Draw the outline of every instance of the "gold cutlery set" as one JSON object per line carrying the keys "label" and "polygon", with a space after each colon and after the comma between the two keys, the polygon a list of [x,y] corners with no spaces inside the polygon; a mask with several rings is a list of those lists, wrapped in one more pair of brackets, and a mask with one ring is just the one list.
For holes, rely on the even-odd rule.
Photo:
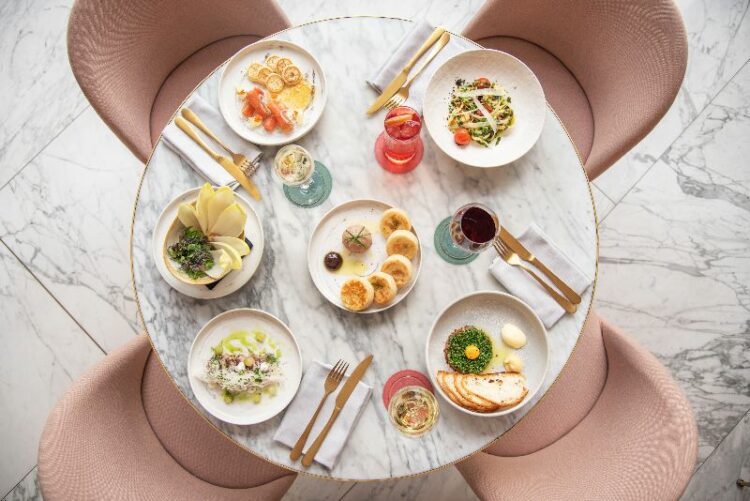
{"label": "gold cutlery set", "polygon": [[[342,388],[337,395],[334,409],[324,427],[302,459],[302,465],[306,467],[310,466],[347,401],[373,360],[373,355],[371,354],[361,361],[348,377]],[[290,453],[290,459],[295,462],[301,455],[310,433],[327,398],[336,390],[346,374],[348,363],[339,360],[330,371],[324,382],[324,394],[317,408],[305,429]]]}
{"label": "gold cutlery set", "polygon": [[[493,242],[493,246],[503,260],[511,266],[519,267],[536,280],[567,313],[574,313],[581,301],[581,297],[545,265],[532,253],[528,250],[513,236],[505,228],[501,228],[500,232]],[[563,294],[563,296],[528,266],[523,263],[528,263],[543,273]]]}
{"label": "gold cutlery set", "polygon": [[[366,113],[371,114],[384,107],[390,110],[401,105],[408,99],[410,86],[414,80],[429,64],[446,45],[450,40],[450,33],[446,32],[444,28],[437,27],[424,43],[396,76],[383,90],[381,94],[372,104],[368,109]],[[436,46],[423,63],[408,80],[409,74],[416,63],[434,44]]]}
{"label": "gold cutlery set", "polygon": [[[260,200],[261,196],[257,187],[250,179],[248,175],[252,173],[256,167],[253,165],[252,161],[243,155],[235,153],[208,128],[190,108],[185,107],[181,111],[181,116],[175,118],[175,124],[211,157],[218,163],[256,200]],[[200,137],[190,124],[192,124],[200,130],[210,138],[224,150],[232,156],[230,158],[220,155],[211,149]]]}

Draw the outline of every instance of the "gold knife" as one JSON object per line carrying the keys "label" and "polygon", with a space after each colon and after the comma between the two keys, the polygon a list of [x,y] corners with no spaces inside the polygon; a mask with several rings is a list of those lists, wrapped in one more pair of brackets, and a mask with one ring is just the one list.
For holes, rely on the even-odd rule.
{"label": "gold knife", "polygon": [[405,82],[411,69],[422,56],[442,35],[445,31],[445,29],[438,27],[432,33],[424,43],[398,74],[394,78],[383,90],[381,94],[372,104],[368,109],[366,113],[371,114],[380,109],[385,103],[389,99],[394,95]]}
{"label": "gold knife", "polygon": [[581,297],[561,279],[548,268],[532,253],[528,250],[511,234],[503,227],[501,227],[499,238],[523,260],[533,265],[545,274],[563,293],[570,302],[576,305],[581,303]]}
{"label": "gold knife", "polygon": [[350,375],[336,397],[335,406],[333,411],[328,421],[314,442],[308,450],[302,460],[302,465],[307,467],[311,465],[316,455],[327,436],[330,430],[353,391],[369,366],[373,358],[373,354],[369,354],[365,359],[360,362]]}
{"label": "gold knife", "polygon": [[185,119],[181,117],[175,117],[175,124],[184,132],[210,156],[226,170],[234,179],[238,181],[241,186],[256,200],[261,200],[261,196],[257,187],[241,170],[231,159],[222,156],[213,151],[198,135],[195,131]]}

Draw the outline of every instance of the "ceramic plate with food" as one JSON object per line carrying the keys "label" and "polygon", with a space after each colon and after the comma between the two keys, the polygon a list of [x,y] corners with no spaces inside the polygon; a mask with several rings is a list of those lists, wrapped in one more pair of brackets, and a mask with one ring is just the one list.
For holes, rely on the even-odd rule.
{"label": "ceramic plate with food", "polygon": [[343,309],[360,313],[374,313],[386,310],[401,301],[412,289],[418,277],[421,266],[421,245],[406,208],[399,208],[378,200],[361,199],[347,202],[332,209],[321,219],[312,234],[308,247],[308,265],[313,281],[318,289],[330,302]]}
{"label": "ceramic plate with food", "polygon": [[321,116],[326,100],[326,82],[321,66],[311,54],[301,47],[290,42],[278,40],[263,40],[242,49],[232,57],[223,70],[219,85],[219,105],[223,117],[236,133],[251,142],[262,145],[279,145],[293,142],[309,132]]}
{"label": "ceramic plate with food", "polygon": [[302,376],[301,356],[295,337],[286,325],[273,315],[263,311],[252,309],[235,309],[223,313],[213,318],[199,331],[192,344],[188,358],[188,374],[191,388],[198,401],[211,415],[225,422],[241,425],[260,423],[273,417],[286,408],[296,393]]}
{"label": "ceramic plate with food", "polygon": [[426,347],[426,359],[428,372],[439,393],[453,406],[469,414],[481,416],[497,416],[515,412],[534,397],[546,375],[549,357],[546,329],[534,312],[522,301],[505,293],[493,291],[483,291],[467,295],[450,305],[438,316],[428,336]]}
{"label": "ceramic plate with food", "polygon": [[521,61],[507,53],[486,49],[466,51],[449,59],[435,72],[426,88],[423,113],[426,126],[435,143],[447,154],[456,160],[467,165],[479,167],[496,167],[515,161],[529,151],[540,137],[546,113],[546,102],[541,85],[531,70]]}
{"label": "ceramic plate with food", "polygon": [[168,284],[183,294],[200,299],[210,299],[222,297],[237,290],[249,281],[259,266],[263,254],[264,238],[261,222],[248,201],[227,187],[214,188],[208,183],[202,187],[189,190],[172,200],[162,212],[154,229],[152,240],[153,253],[157,269]]}

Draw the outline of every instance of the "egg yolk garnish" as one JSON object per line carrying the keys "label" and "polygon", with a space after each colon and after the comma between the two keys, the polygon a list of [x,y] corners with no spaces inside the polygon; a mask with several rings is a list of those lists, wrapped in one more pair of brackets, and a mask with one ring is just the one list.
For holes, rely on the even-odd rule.
{"label": "egg yolk garnish", "polygon": [[473,360],[478,358],[480,354],[480,350],[479,349],[476,345],[473,344],[469,345],[465,348],[465,355],[469,360]]}

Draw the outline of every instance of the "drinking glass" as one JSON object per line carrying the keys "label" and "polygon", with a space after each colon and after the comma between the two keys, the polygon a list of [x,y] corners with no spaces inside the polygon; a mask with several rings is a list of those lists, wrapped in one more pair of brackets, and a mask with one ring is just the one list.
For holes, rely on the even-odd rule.
{"label": "drinking glass", "polygon": [[389,111],[384,120],[384,130],[378,137],[375,144],[375,156],[382,167],[390,172],[397,173],[405,173],[414,169],[421,161],[424,149],[420,134],[422,123],[418,113],[412,108],[405,106],[401,106]]}
{"label": "drinking glass", "polygon": [[435,231],[434,240],[435,247],[441,257],[448,262],[454,264],[466,264],[473,261],[484,250],[489,246],[496,237],[500,229],[498,217],[489,207],[479,203],[470,203],[459,208],[452,217],[447,218],[440,223]]}
{"label": "drinking glass", "polygon": [[284,193],[291,202],[301,207],[315,207],[327,199],[330,194],[332,186],[332,179],[329,171],[320,161],[314,160],[308,151],[295,143],[282,147],[277,153],[274,160],[274,171],[284,185]]}
{"label": "drinking glass", "polygon": [[403,434],[412,437],[418,437],[426,433],[433,428],[439,418],[439,409],[437,401],[433,393],[421,386],[407,386],[400,389],[392,396],[388,406],[388,412],[391,423]]}

